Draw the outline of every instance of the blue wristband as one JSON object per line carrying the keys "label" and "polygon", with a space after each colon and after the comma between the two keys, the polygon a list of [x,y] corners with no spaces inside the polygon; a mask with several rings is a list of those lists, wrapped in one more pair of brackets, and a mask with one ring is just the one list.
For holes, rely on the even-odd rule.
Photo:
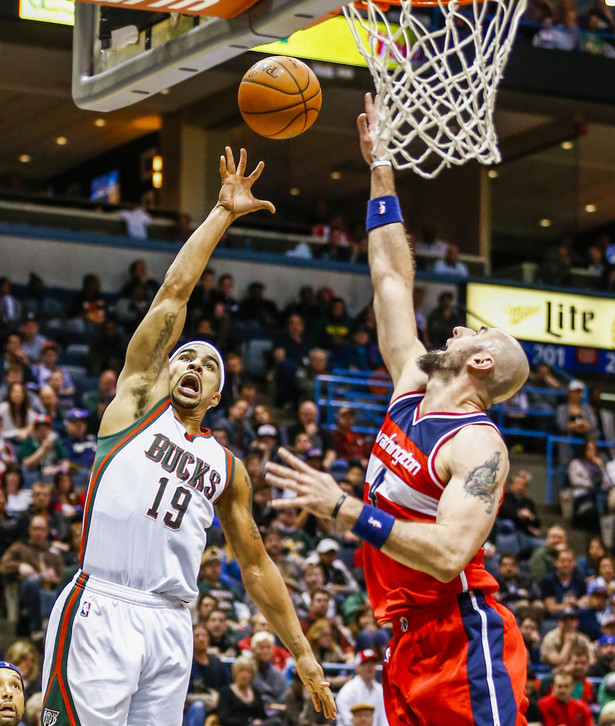
{"label": "blue wristband", "polygon": [[368,232],[373,229],[396,222],[404,222],[398,198],[392,195],[375,198],[368,200],[366,222],[366,228]]}
{"label": "blue wristband", "polygon": [[364,504],[360,514],[352,529],[353,534],[354,533],[367,543],[380,550],[388,538],[395,521],[395,517],[368,504]]}

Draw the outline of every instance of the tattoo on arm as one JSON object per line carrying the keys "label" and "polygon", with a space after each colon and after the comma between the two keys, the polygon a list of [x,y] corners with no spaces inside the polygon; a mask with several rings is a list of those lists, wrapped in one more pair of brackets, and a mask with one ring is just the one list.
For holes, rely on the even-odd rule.
{"label": "tattoo on arm", "polygon": [[253,518],[253,492],[249,478],[246,473],[245,480],[246,485],[249,489],[249,511],[251,526],[250,532],[252,540],[257,540],[261,539],[261,536],[257,526]]}
{"label": "tattoo on arm", "polygon": [[500,463],[501,456],[501,452],[495,451],[488,461],[472,469],[467,475],[464,482],[464,489],[466,493],[466,497],[473,496],[481,500],[487,505],[486,511],[487,515],[492,513],[495,505],[495,493],[497,489],[497,474]]}
{"label": "tattoo on arm", "polygon": [[151,359],[154,371],[156,375],[161,371],[163,362],[166,360],[166,347],[168,342],[171,338],[176,317],[174,313],[166,313],[164,321],[164,325],[159,334],[158,340],[157,340],[151,355]]}

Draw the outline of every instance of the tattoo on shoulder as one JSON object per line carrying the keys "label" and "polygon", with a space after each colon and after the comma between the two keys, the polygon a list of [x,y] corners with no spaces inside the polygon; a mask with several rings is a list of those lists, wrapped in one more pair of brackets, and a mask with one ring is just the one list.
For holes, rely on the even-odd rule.
{"label": "tattoo on shoulder", "polygon": [[163,362],[166,360],[166,347],[168,342],[171,338],[176,317],[174,313],[168,313],[165,315],[164,324],[159,333],[159,335],[151,355],[151,359],[154,372],[156,375],[161,371]]}
{"label": "tattoo on shoulder", "polygon": [[478,498],[486,504],[486,513],[491,515],[495,506],[495,493],[497,489],[497,475],[501,458],[501,452],[495,451],[488,461],[472,469],[467,475],[464,482],[464,489],[467,497],[472,496]]}

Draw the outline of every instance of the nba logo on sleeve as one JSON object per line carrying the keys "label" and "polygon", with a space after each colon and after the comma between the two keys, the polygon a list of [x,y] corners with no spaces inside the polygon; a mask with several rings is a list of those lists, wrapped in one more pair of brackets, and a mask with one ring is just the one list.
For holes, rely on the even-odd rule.
{"label": "nba logo on sleeve", "polygon": [[54,726],[56,723],[60,712],[46,708],[45,708],[42,715],[42,722],[43,726]]}

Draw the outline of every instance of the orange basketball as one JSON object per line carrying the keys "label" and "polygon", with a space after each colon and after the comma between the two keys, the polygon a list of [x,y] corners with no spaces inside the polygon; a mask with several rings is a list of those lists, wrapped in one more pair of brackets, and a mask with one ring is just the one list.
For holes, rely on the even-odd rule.
{"label": "orange basketball", "polygon": [[273,139],[285,139],[294,137],[306,131],[315,121],[321,108],[321,91],[319,81],[311,68],[301,61],[294,58],[282,56],[272,56],[259,61],[246,72],[239,87],[238,96],[239,109],[247,125],[258,134]]}

